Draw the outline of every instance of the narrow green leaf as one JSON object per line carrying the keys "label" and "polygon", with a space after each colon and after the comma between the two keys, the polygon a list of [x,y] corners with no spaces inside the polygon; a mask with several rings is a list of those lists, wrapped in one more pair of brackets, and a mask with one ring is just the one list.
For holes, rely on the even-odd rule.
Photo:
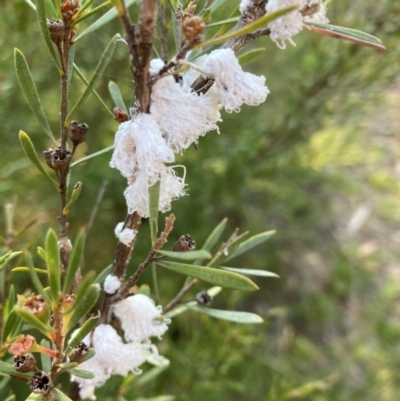
{"label": "narrow green leaf", "polygon": [[2,257],[0,259],[0,272],[6,267],[8,262],[14,258],[22,253],[22,251],[12,252],[10,251]]}
{"label": "narrow green leaf", "polygon": [[344,40],[352,42],[357,44],[366,46],[374,48],[383,51],[387,49],[382,43],[380,39],[367,33],[349,28],[327,24],[321,24],[308,22],[305,27],[312,31],[322,35]]}
{"label": "narrow green leaf", "polygon": [[82,188],[82,183],[83,182],[79,181],[74,186],[71,193],[71,196],[67,204],[63,210],[63,215],[65,216],[69,214],[69,210],[72,205],[76,202],[80,195]]}
{"label": "narrow green leaf", "polygon": [[161,367],[155,367],[145,372],[141,375],[139,376],[129,383],[128,383],[126,387],[124,387],[125,391],[124,394],[128,393],[134,389],[140,386],[142,386],[150,382],[154,382],[152,381],[163,372],[167,367],[168,366],[163,366]]}
{"label": "narrow green leaf", "polygon": [[257,285],[247,278],[239,274],[217,269],[213,268],[172,262],[160,261],[156,263],[162,266],[178,273],[193,277],[222,287],[246,291],[252,291],[258,289]]}
{"label": "narrow green leaf", "polygon": [[253,313],[245,312],[231,311],[212,309],[196,306],[192,306],[188,309],[201,313],[206,314],[215,318],[243,324],[249,324],[262,323],[263,319],[260,316]]}
{"label": "narrow green leaf", "polygon": [[72,401],[69,397],[60,390],[58,388],[54,387],[53,387],[51,391],[51,393],[55,396],[57,401]]}
{"label": "narrow green leaf", "polygon": [[47,256],[46,252],[42,247],[38,246],[37,249],[37,253],[42,260],[46,262],[47,260]]}
{"label": "narrow green leaf", "polygon": [[[42,352],[41,351],[40,355],[42,366],[42,370],[46,372],[49,372],[51,368],[51,360],[50,356]],[[44,339],[43,338],[40,344],[40,345],[48,349],[52,348],[51,347],[51,343],[48,340]]]}
{"label": "narrow green leaf", "polygon": [[71,369],[72,369],[78,366],[78,363],[76,362],[64,362],[66,363],[61,363],[60,362],[59,367],[64,370]]}
{"label": "narrow green leaf", "polygon": [[[30,272],[30,267],[23,266],[19,266],[12,269],[11,272]],[[35,272],[39,274],[47,274],[47,270],[36,268],[34,268]]]}
{"label": "narrow green leaf", "polygon": [[264,52],[265,52],[266,48],[258,48],[249,51],[243,54],[238,57],[239,63],[242,65],[244,65],[252,60],[260,54]]}
{"label": "narrow green leaf", "polygon": [[40,320],[37,317],[27,310],[21,307],[20,307],[13,308],[19,316],[26,322],[33,326],[35,328],[40,331],[47,336],[49,336],[49,332],[51,332],[52,328],[48,326]]}
{"label": "narrow green leaf", "polygon": [[7,363],[3,361],[0,361],[0,373],[7,375],[10,375],[19,377],[26,378],[30,379],[31,378],[33,374],[32,372],[26,373],[19,372],[14,369],[13,365]]}
{"label": "narrow green leaf", "polygon": [[52,4],[52,0],[45,0],[45,6],[47,10],[51,15],[51,19],[57,19],[59,17],[58,14],[58,13],[55,8],[53,2]]}
{"label": "narrow green leaf", "polygon": [[225,259],[226,261],[238,256],[245,252],[246,252],[256,246],[261,244],[266,241],[273,235],[276,233],[276,230],[272,230],[270,231],[264,232],[253,236],[241,243],[235,251],[231,252],[230,252],[229,256]]}
{"label": "narrow green leaf", "polygon": [[215,27],[232,23],[236,23],[239,19],[240,17],[236,16],[238,17],[234,17],[219,21],[213,23],[207,24],[207,28]]}
{"label": "narrow green leaf", "polygon": [[224,249],[217,252],[213,259],[209,262],[207,266],[215,267],[219,266],[222,263],[228,258],[231,253],[235,252],[238,247],[242,243],[249,233],[250,232],[244,232],[232,241],[228,246],[224,247]]}
{"label": "narrow green leaf", "polygon": [[112,265],[110,264],[104,269],[103,270],[96,278],[94,282],[96,285],[96,283],[102,285],[104,281],[107,276],[111,273]]}
{"label": "narrow green leaf", "polygon": [[53,229],[49,229],[47,233],[46,240],[47,265],[49,284],[53,301],[54,304],[58,304],[60,288],[60,258],[58,242],[58,238]]}
{"label": "narrow green leaf", "polygon": [[45,290],[41,282],[33,265],[31,256],[29,252],[25,252],[25,258],[26,262],[28,265],[30,270],[30,274],[34,285],[39,294],[42,295],[42,296],[49,305],[51,304],[51,300],[48,294]]}
{"label": "narrow green leaf", "polygon": [[57,68],[60,72],[62,71],[57,55],[56,55],[50,35],[47,23],[46,11],[45,0],[36,0],[36,7],[37,15],[41,32],[46,45],[55,64],[56,64]]}
{"label": "narrow green leaf", "polygon": [[87,8],[88,8],[93,4],[94,0],[87,0],[89,1],[84,1],[83,0],[82,5],[78,12],[78,13],[73,17],[78,18],[83,15]]}
{"label": "narrow green leaf", "polygon": [[215,38],[203,42],[198,46],[204,47],[224,42],[231,39],[250,33],[262,27],[272,21],[290,12],[291,11],[296,9],[296,7],[287,7],[272,13],[267,14],[255,21],[247,25],[242,28],[237,30]]}
{"label": "narrow green leaf", "polygon": [[115,48],[117,42],[120,38],[120,34],[116,34],[111,40],[104,51],[98,64],[93,75],[80,99],[77,102],[72,108],[67,116],[66,120],[66,124],[69,124],[71,117],[77,108],[81,106],[93,90],[95,86],[101,77],[110,60]]}
{"label": "narrow green leaf", "polygon": [[48,135],[53,142],[56,142],[43,109],[42,104],[40,100],[38,92],[25,57],[19,49],[15,48],[14,51],[14,59],[17,76],[20,86],[22,90],[30,108],[34,114],[45,133]]}
{"label": "narrow green leaf", "polygon": [[199,250],[184,252],[180,252],[168,251],[160,250],[156,252],[175,259],[183,260],[210,259],[212,257],[211,253],[206,250],[202,249],[203,250]]}
{"label": "narrow green leaf", "polygon": [[83,300],[75,307],[68,323],[67,332],[69,332],[79,321],[81,319],[91,310],[97,301],[98,297],[99,297],[100,291],[97,285],[92,284],[88,289]]}
{"label": "narrow green leaf", "polygon": [[68,61],[68,74],[67,83],[68,89],[69,89],[73,74],[74,68],[74,64],[76,48],[76,46],[75,44],[70,47],[70,51]]}
{"label": "narrow green leaf", "polygon": [[79,306],[81,302],[85,299],[86,293],[88,289],[93,283],[95,272],[91,271],[85,275],[81,281],[77,290],[75,300],[70,307],[66,310],[64,310],[64,315],[67,315],[72,313],[75,308]]}
{"label": "narrow green leaf", "polygon": [[46,178],[54,185],[58,188],[58,185],[56,181],[46,172],[39,159],[33,144],[29,137],[24,131],[20,131],[19,136],[20,142],[26,154],[31,161]]}
{"label": "narrow green leaf", "polygon": [[71,255],[69,265],[66,274],[63,287],[63,293],[66,294],[69,292],[75,276],[78,270],[81,265],[83,258],[85,239],[85,235],[84,231],[80,231],[74,243],[73,248]]}
{"label": "narrow green leaf", "polygon": [[107,8],[109,8],[111,5],[111,1],[107,1],[103,3],[84,14],[80,15],[74,22],[72,26],[74,26],[96,14]]}
{"label": "narrow green leaf", "polygon": [[89,318],[79,330],[71,340],[63,353],[67,354],[85,338],[97,325],[100,319],[100,312],[97,316]]}
{"label": "narrow green leaf", "polygon": [[[100,18],[98,19],[91,25],[79,35],[74,39],[75,43],[84,37],[88,34],[93,32],[100,28],[118,16],[118,11],[114,8],[112,8]],[[133,4],[139,1],[137,0],[127,0],[126,3],[126,7],[128,8]]]}
{"label": "narrow green leaf", "polygon": [[279,275],[270,271],[253,269],[237,268],[226,267],[220,266],[220,268],[226,270],[234,272],[245,275],[250,275],[262,277],[274,277],[279,278]]}
{"label": "narrow green leaf", "polygon": [[12,341],[16,336],[20,334],[23,324],[23,322],[21,318],[15,311],[16,310],[12,310],[8,315],[7,319],[5,322],[2,336],[3,342],[8,341]]}
{"label": "narrow green leaf", "polygon": [[227,0],[217,0],[213,1],[213,2],[211,6],[211,12],[214,12],[224,4]]}
{"label": "narrow green leaf", "polygon": [[149,188],[149,221],[151,237],[152,246],[154,246],[156,242],[157,238],[158,230],[158,219],[159,207],[160,189],[161,181],[159,181],[154,185]]}
{"label": "narrow green leaf", "polygon": [[[204,250],[211,251],[212,249],[219,240],[222,234],[226,227],[228,220],[227,218],[224,218],[214,229],[208,237],[205,242],[201,249]],[[195,260],[194,264],[199,265],[201,261],[202,260],[199,259]]]}
{"label": "narrow green leaf", "polygon": [[91,372],[86,370],[81,369],[77,369],[73,368],[74,369],[68,369],[67,371],[72,375],[85,379],[91,379],[95,377],[94,373]]}
{"label": "narrow green leaf", "polygon": [[116,107],[118,107],[123,110],[127,113],[128,111],[124,102],[122,95],[118,86],[115,82],[111,81],[110,81],[108,85],[108,88],[112,99]]}
{"label": "narrow green leaf", "polygon": [[24,0],[32,9],[33,10],[36,12],[36,6],[33,4],[31,0]]}
{"label": "narrow green leaf", "polygon": [[79,164],[87,161],[93,158],[97,157],[110,151],[114,149],[114,145],[112,145],[108,147],[99,151],[84,157],[83,157],[80,159],[71,164],[70,168],[74,167]]}
{"label": "narrow green leaf", "polygon": [[6,306],[4,310],[4,317],[7,317],[12,310],[15,304],[16,298],[14,285],[11,285],[9,291],[8,295],[8,299],[6,303]]}

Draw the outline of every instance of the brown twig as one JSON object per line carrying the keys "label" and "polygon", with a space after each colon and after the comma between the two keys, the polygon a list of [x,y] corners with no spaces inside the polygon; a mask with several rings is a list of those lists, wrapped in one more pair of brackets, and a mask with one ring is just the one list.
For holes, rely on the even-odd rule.
{"label": "brown twig", "polygon": [[161,48],[161,57],[165,64],[166,62],[167,64],[168,56],[168,31],[166,21],[165,6],[164,1],[160,0],[157,0],[158,18],[160,32]]}
{"label": "brown twig", "polygon": [[163,310],[163,314],[167,313],[168,312],[176,307],[181,303],[181,299],[198,283],[198,279],[192,279],[188,284],[184,285],[177,295],[167,304]]}

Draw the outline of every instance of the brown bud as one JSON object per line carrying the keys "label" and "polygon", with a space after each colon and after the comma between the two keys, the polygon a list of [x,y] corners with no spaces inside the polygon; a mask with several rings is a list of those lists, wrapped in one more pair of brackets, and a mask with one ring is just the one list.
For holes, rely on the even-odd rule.
{"label": "brown bud", "polygon": [[114,119],[120,123],[127,121],[131,118],[129,116],[124,110],[120,109],[122,108],[116,107],[113,109]]}
{"label": "brown bud", "polygon": [[88,132],[89,126],[85,123],[80,123],[76,121],[72,121],[70,127],[70,138],[74,145],[76,146],[85,141],[87,130]]}
{"label": "brown bud", "polygon": [[36,371],[37,369],[36,359],[34,357],[31,353],[28,353],[21,356],[15,356],[14,359],[14,363],[13,365],[15,369],[16,370],[20,372],[26,373],[27,372]]}
{"label": "brown bud", "polygon": [[61,43],[64,39],[65,33],[65,25],[63,21],[61,20],[52,20],[47,22],[51,40],[57,45]]}
{"label": "brown bud", "polygon": [[61,148],[57,148],[52,154],[52,164],[54,169],[57,170],[62,170],[69,166],[69,164],[71,160],[72,155],[70,151],[66,150],[62,150]]}
{"label": "brown bud", "polygon": [[186,234],[180,237],[179,240],[174,243],[173,247],[173,251],[176,252],[183,252],[192,251],[196,249],[196,244],[194,240],[192,239],[190,235]]}
{"label": "brown bud", "polygon": [[189,42],[191,46],[197,45],[203,41],[204,37],[203,35],[205,27],[205,24],[201,17],[195,16],[189,17],[184,18],[182,26],[183,26],[183,30],[186,35]]}
{"label": "brown bud", "polygon": [[202,291],[196,295],[196,300],[199,305],[207,306],[211,304],[212,300],[212,297],[207,293],[208,292],[204,290]]}
{"label": "brown bud", "polygon": [[64,22],[68,25],[73,21],[73,16],[78,12],[81,7],[81,4],[79,0],[64,0],[61,6],[61,10]]}
{"label": "brown bud", "polygon": [[51,379],[49,375],[42,371],[38,370],[33,375],[29,383],[30,390],[34,393],[39,394],[47,394],[52,387],[53,385]]}
{"label": "brown bud", "polygon": [[8,346],[8,352],[13,355],[17,356],[21,356],[25,354],[29,353],[29,351],[34,350],[36,344],[36,340],[33,336],[29,335],[20,335],[14,342]]}
{"label": "brown bud", "polygon": [[89,350],[89,347],[84,343],[82,342],[72,349],[68,355],[68,357],[71,362],[77,362],[78,364],[84,361],[86,358],[88,354]]}

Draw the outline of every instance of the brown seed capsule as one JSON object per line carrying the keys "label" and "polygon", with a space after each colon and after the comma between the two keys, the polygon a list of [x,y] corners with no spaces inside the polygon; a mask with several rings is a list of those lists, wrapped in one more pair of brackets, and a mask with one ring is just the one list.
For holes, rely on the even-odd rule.
{"label": "brown seed capsule", "polygon": [[69,165],[72,155],[70,151],[66,150],[62,150],[61,148],[57,148],[52,154],[52,163],[54,167],[52,167],[56,170],[60,170],[64,169]]}
{"label": "brown seed capsule", "polygon": [[50,149],[43,151],[43,153],[45,160],[46,164],[52,169],[54,169],[53,160],[53,156],[52,156],[54,151],[53,149]]}
{"label": "brown seed capsule", "polygon": [[191,46],[197,45],[203,41],[204,37],[203,32],[204,34],[205,24],[201,17],[196,16],[190,17],[188,16],[184,18],[182,26],[185,34]]}
{"label": "brown seed capsule", "polygon": [[179,240],[174,243],[173,247],[173,251],[176,252],[183,252],[192,251],[196,249],[196,244],[194,240],[192,239],[190,235],[186,234],[180,237]]}
{"label": "brown seed capsule", "polygon": [[38,394],[47,394],[52,387],[52,382],[49,375],[42,371],[38,370],[33,375],[31,379],[28,384],[32,392]]}
{"label": "brown seed capsule", "polygon": [[114,119],[120,123],[127,121],[131,118],[129,116],[124,110],[120,109],[122,108],[116,107],[113,109]]}
{"label": "brown seed capsule", "polygon": [[72,121],[70,127],[70,138],[74,145],[76,146],[85,141],[86,137],[86,134],[89,128],[89,126],[85,123],[80,123],[76,121]]}
{"label": "brown seed capsule", "polygon": [[68,355],[69,361],[73,362],[77,362],[78,364],[84,361],[86,358],[88,354],[89,350],[89,347],[84,343],[82,342],[72,349]]}
{"label": "brown seed capsule", "polygon": [[65,32],[65,25],[63,21],[61,20],[52,20],[47,22],[51,40],[57,45],[58,45],[64,40]]}
{"label": "brown seed capsule", "polygon": [[14,356],[14,363],[13,365],[15,369],[16,370],[20,372],[27,373],[25,372],[37,371],[37,367],[36,360],[32,354],[28,353],[21,356]]}
{"label": "brown seed capsule", "polygon": [[212,300],[212,297],[207,293],[208,292],[204,290],[202,291],[196,295],[196,300],[199,305],[207,306],[211,304]]}

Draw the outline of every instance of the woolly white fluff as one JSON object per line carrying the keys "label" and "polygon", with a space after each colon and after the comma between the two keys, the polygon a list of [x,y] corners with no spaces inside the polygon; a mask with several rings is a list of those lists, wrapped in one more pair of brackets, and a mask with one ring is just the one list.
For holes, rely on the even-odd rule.
{"label": "woolly white fluff", "polygon": [[126,245],[127,245],[131,244],[134,239],[135,238],[138,231],[128,228],[123,229],[124,222],[119,222],[121,223],[118,223],[115,229],[115,234],[116,236],[119,240],[120,241]]}
{"label": "woolly white fluff", "polygon": [[[145,169],[136,175],[136,180],[128,186],[124,193],[128,208],[129,213],[137,212],[140,216],[145,218],[149,217],[149,198],[148,189],[153,183],[149,180]],[[160,168],[160,177],[161,183],[160,188],[159,211],[164,212],[171,210],[171,201],[185,195],[184,188],[185,186],[184,179],[176,175],[176,174],[172,167],[167,167],[163,164]]]}
{"label": "woolly white fluff", "polygon": [[113,294],[120,288],[121,284],[121,283],[118,277],[110,274],[110,275],[107,276],[104,282],[104,291],[109,294]]}
{"label": "woolly white fluff", "polygon": [[[175,151],[180,151],[189,147],[192,143],[196,143],[199,137],[204,135],[209,131],[218,129],[216,122],[221,121],[220,117],[218,101],[215,97],[190,92],[190,88],[184,88],[175,81],[174,77],[170,76],[166,76],[154,83],[151,96],[151,113],[166,138],[168,145],[172,147]],[[158,60],[152,60],[152,64],[158,62]]]}
{"label": "woolly white fluff", "polygon": [[152,299],[142,294],[131,296],[117,303],[113,307],[113,313],[120,319],[122,328],[124,332],[125,338],[128,341],[140,342],[145,341],[150,337],[154,336],[160,338],[168,328],[169,320],[159,321],[162,309],[161,306],[156,306]]}
{"label": "woolly white fluff", "polygon": [[241,0],[241,2],[239,6],[239,10],[241,14],[245,13],[250,5],[252,4],[252,0]]}
{"label": "woolly white fluff", "polygon": [[201,60],[201,68],[203,69],[215,79],[215,84],[219,93],[219,98],[224,107],[227,112],[239,111],[243,103],[254,106],[258,105],[265,101],[269,91],[265,84],[265,77],[256,75],[243,71],[232,49],[218,49],[213,51],[207,56]]}
{"label": "woolly white fluff", "polygon": [[134,176],[138,170],[146,170],[149,182],[153,184],[159,179],[160,170],[165,163],[169,163],[174,161],[174,154],[171,148],[167,144],[154,118],[149,114],[141,113],[133,118],[135,119],[122,123],[119,127],[115,137],[115,147],[110,164],[110,166],[119,170],[123,176],[127,178],[130,183],[135,180]]}
{"label": "woolly white fluff", "polygon": [[[106,324],[101,324],[93,331],[92,344],[96,352],[95,356],[87,361],[80,364],[80,368],[93,372],[96,376],[92,379],[85,379],[74,376],[71,376],[71,381],[78,382],[80,389],[80,395],[82,399],[88,398],[92,400],[96,399],[94,392],[95,388],[101,386],[113,375],[117,375],[126,376],[129,372],[140,373],[139,366],[145,362],[147,353],[151,352],[154,347],[146,344],[134,343],[124,343],[117,333],[114,328]],[[89,346],[88,337],[83,341]]]}
{"label": "woolly white fluff", "polygon": [[267,24],[271,31],[270,38],[276,43],[279,48],[284,49],[286,48],[285,40],[287,41],[295,47],[295,43],[292,39],[292,37],[299,33],[303,28],[303,19],[300,10],[306,3],[304,0],[269,0],[266,6],[266,12],[271,13],[287,7],[295,6],[298,8]]}
{"label": "woolly white fluff", "polygon": [[323,0],[312,0],[308,2],[308,6],[317,5],[319,6],[318,11],[312,14],[308,15],[304,17],[304,22],[309,22],[321,24],[328,24],[329,22],[328,18],[326,16],[326,12],[327,12],[326,8],[323,3]]}

